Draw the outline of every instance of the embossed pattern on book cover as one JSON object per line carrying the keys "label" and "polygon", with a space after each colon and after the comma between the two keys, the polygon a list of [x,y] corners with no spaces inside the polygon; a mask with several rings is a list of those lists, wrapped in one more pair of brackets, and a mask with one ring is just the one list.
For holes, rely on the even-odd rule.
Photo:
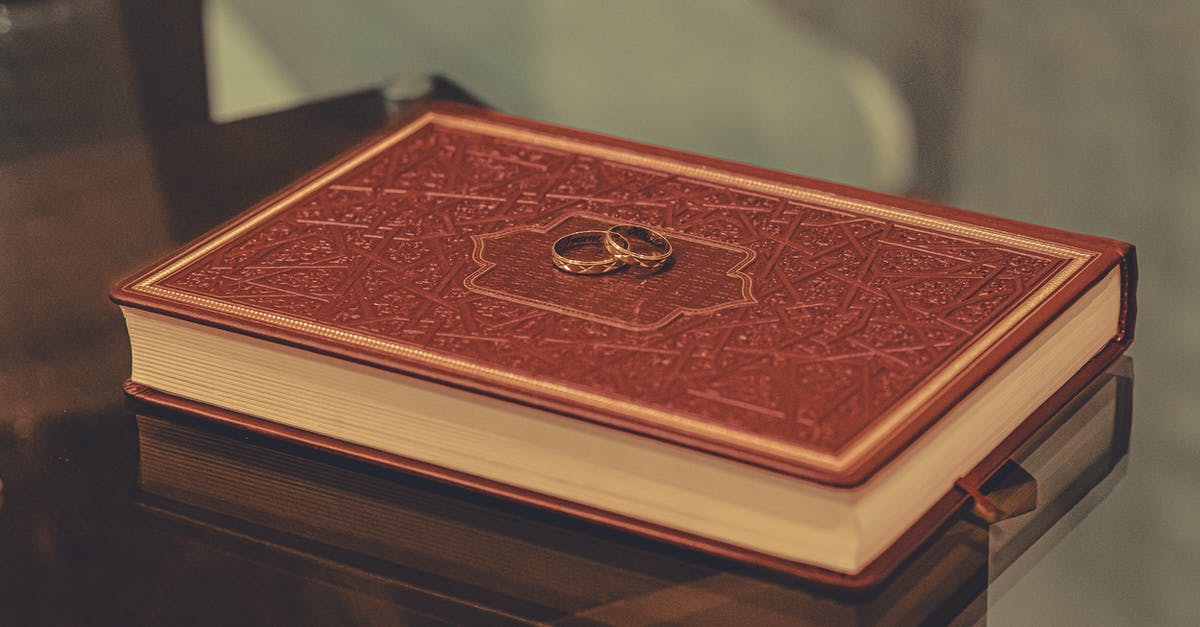
{"label": "embossed pattern on book cover", "polygon": [[[582,403],[601,402],[685,433],[728,440],[790,456],[816,467],[842,467],[895,427],[911,406],[970,362],[1093,257],[1090,252],[797,187],[735,176],[708,168],[490,122],[430,113],[210,241],[157,269],[132,289],[261,322],[389,350],[411,360],[431,359],[475,373],[501,373],[509,383]],[[670,268],[657,274],[568,275],[549,264],[549,245],[564,233],[618,222],[646,225],[670,237],[677,253]]]}

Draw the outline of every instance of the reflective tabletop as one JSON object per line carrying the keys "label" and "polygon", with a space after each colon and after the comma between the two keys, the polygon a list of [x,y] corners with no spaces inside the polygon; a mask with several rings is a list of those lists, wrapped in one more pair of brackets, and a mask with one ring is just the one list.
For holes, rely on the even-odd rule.
{"label": "reflective tabletop", "polygon": [[[1200,385],[1199,211],[1200,183],[1200,6],[1193,3],[1093,2],[1074,0],[1030,6],[922,0],[895,3],[771,0],[734,5],[716,0],[679,3],[405,3],[383,0],[335,3],[234,0],[160,3],[107,0],[33,0],[0,6],[0,624],[408,624],[532,622],[568,624],[681,624],[767,616],[778,624],[906,623],[1115,625],[1200,623],[1200,454]],[[413,101],[432,97],[482,103],[502,111],[1135,243],[1140,267],[1138,336],[1131,351],[1138,371],[1127,447],[1034,537],[1015,545],[966,516],[926,549],[923,569],[870,598],[850,600],[665,547],[348,464],[271,448],[227,433],[154,431],[157,419],[126,408],[120,387],[130,368],[125,326],[106,294],[114,281],[202,233],[396,119]],[[488,548],[434,562],[380,548],[381,537],[313,540],[334,530],[303,517],[249,511],[256,500],[221,499],[170,479],[185,459],[223,473],[266,455],[278,455],[285,473],[319,472],[337,485],[381,485],[343,503],[427,503],[419,516],[427,546]],[[1019,556],[994,552],[999,546],[1022,546]],[[496,557],[526,552],[527,562]]]}

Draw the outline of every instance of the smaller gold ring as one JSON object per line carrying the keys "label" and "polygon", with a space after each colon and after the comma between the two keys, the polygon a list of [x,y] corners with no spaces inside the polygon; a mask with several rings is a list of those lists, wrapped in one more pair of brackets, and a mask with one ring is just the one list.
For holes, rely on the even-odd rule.
{"label": "smaller gold ring", "polygon": [[[617,260],[629,265],[649,269],[658,269],[672,256],[673,250],[670,240],[660,233],[644,227],[628,224],[611,226],[605,233],[604,245],[610,254]],[[651,253],[633,252],[631,243],[634,239],[647,243],[655,250]]]}
{"label": "smaller gold ring", "polygon": [[[615,257],[607,248],[608,232],[598,230],[586,230],[569,234],[558,239],[551,248],[551,256],[553,264],[560,270],[571,274],[590,275],[605,274],[623,268],[626,264]],[[588,247],[595,247],[607,256],[599,259],[576,259],[568,256],[571,252]],[[629,244],[624,238],[618,235],[627,246]]]}

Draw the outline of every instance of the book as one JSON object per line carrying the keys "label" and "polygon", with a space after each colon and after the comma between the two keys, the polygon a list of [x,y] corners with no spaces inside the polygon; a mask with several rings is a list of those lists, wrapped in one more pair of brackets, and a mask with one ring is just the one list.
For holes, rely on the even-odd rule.
{"label": "book", "polygon": [[[1040,227],[530,121],[467,106],[435,103],[113,288],[132,341],[132,391],[155,391],[265,421],[262,430],[293,439],[837,586],[876,585],[990,476],[1019,444],[1132,341],[1136,269],[1131,245]],[[564,272],[553,253],[582,230],[605,234],[599,259],[616,243],[613,228],[630,235],[625,245],[671,256],[656,271],[628,268],[595,276]]]}
{"label": "book", "polygon": [[[947,522],[880,588],[866,595],[834,595],[689,551],[462,490],[448,490],[437,483],[214,422],[203,417],[135,401],[139,436],[138,502],[160,527],[259,563],[272,564],[287,577],[317,580],[356,596],[370,595],[399,606],[397,611],[379,611],[384,616],[425,609],[459,624],[660,624],[811,624],[850,625],[975,624],[990,607],[1007,602],[1005,590],[1099,501],[1123,474],[1130,430],[1132,377],[1127,358],[1094,379],[1017,452],[982,490],[1005,512],[1004,520],[988,524],[962,511]],[[333,604],[362,606],[361,598]]]}

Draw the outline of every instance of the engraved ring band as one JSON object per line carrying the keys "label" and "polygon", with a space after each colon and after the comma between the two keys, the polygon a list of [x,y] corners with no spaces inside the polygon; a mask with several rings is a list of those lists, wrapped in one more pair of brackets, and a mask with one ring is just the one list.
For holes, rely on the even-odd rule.
{"label": "engraved ring band", "polygon": [[[623,224],[610,227],[605,233],[604,246],[613,257],[627,265],[653,270],[661,268],[673,254],[671,242],[663,235],[653,230],[636,225]],[[634,250],[634,242],[646,244],[651,250],[647,252]]]}
{"label": "engraved ring band", "polygon": [[[618,260],[608,249],[606,243],[609,237],[609,232],[597,230],[586,230],[569,234],[560,238],[553,244],[551,253],[552,263],[559,269],[570,274],[592,275],[605,274],[625,267],[625,262]],[[577,258],[578,253],[589,249],[597,251],[599,256],[593,255],[589,258]],[[617,235],[624,246],[630,245],[622,236]]]}

